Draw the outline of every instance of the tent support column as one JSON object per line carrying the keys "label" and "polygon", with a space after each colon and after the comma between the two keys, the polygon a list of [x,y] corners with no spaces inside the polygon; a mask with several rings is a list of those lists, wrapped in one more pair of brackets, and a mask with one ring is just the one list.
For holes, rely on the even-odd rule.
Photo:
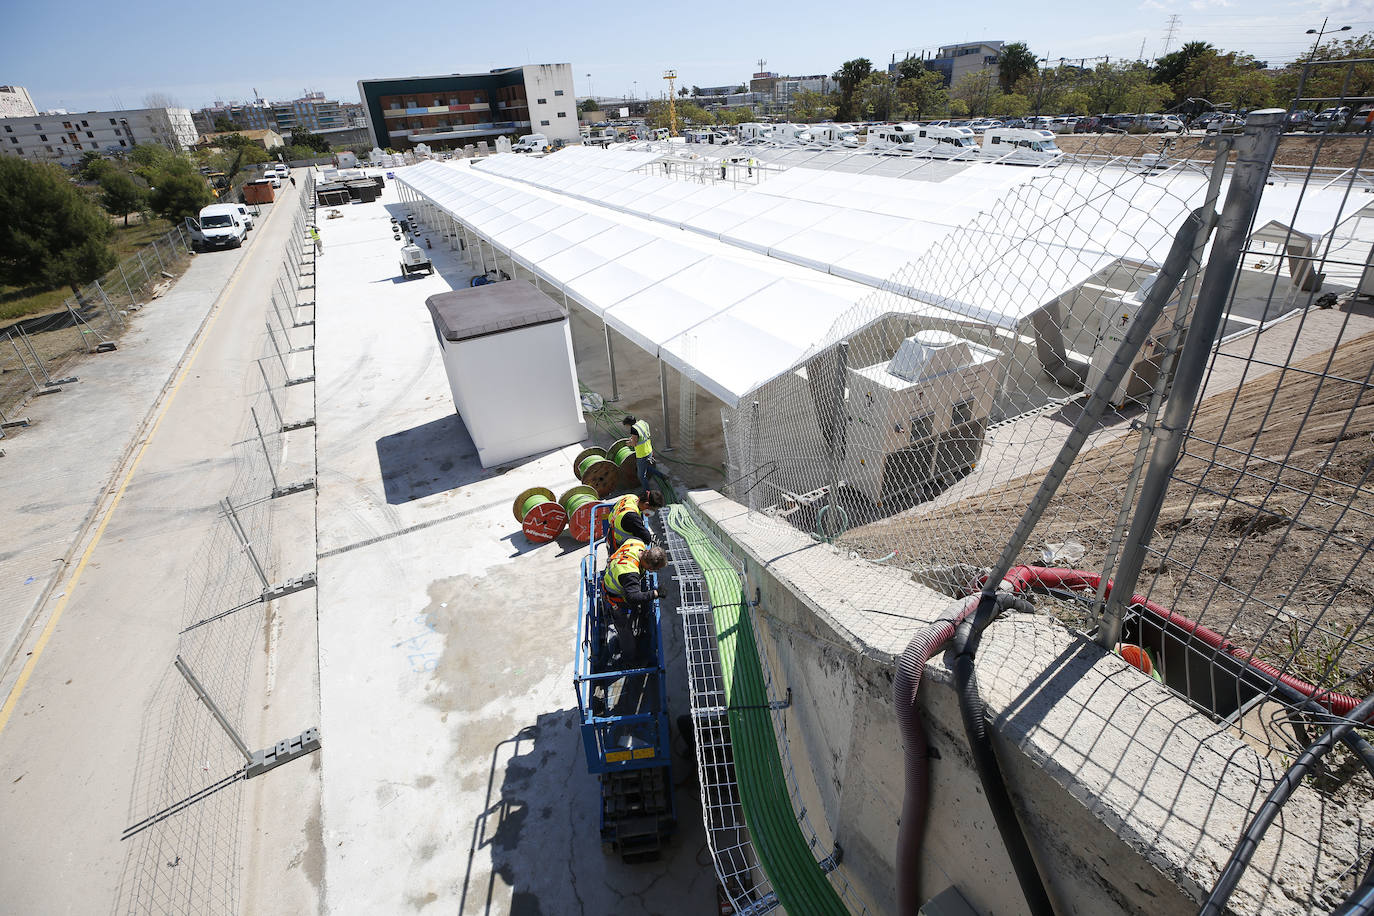
{"label": "tent support column", "polygon": [[660,358],[658,364],[661,401],[663,420],[662,431],[664,442],[663,451],[669,451],[673,449],[670,430],[670,422],[667,389],[666,365]]}
{"label": "tent support column", "polygon": [[603,319],[603,330],[611,384],[611,402],[619,402],[617,375],[612,339],[609,328]]}

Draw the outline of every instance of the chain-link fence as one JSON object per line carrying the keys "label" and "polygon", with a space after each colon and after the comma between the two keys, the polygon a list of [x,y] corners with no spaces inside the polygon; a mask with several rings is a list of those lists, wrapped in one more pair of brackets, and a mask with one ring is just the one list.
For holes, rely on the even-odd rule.
{"label": "chain-link fence", "polygon": [[[1372,134],[1363,129],[1284,137],[1285,149],[1310,153],[1306,175],[1269,179],[1283,115],[1252,117],[1243,134],[1172,139],[1173,157],[1154,138],[1112,138],[1112,152],[1066,159],[1011,187],[844,316],[801,361],[724,413],[731,496],[856,558],[908,569],[916,580],[954,596],[978,592],[988,575],[1034,594],[1038,606],[1124,656],[1211,716],[1219,728],[1250,744],[1274,768],[1258,776],[1262,794],[1320,733],[1342,722],[1374,688],[1372,573],[1374,296],[1374,231],[1362,169]],[[1359,728],[1309,771],[1327,817],[1368,824],[1373,759]],[[1361,880],[1370,848],[1325,850],[1320,836],[1285,833],[1284,842],[1310,859],[1313,908],[1335,906]],[[1374,62],[1313,64],[1293,107],[1358,109],[1374,102]],[[1327,169],[1332,149],[1354,162],[1347,170]],[[932,175],[955,166],[910,164]],[[1123,156],[1122,139],[1140,144]]]}
{"label": "chain-link fence", "polygon": [[74,366],[88,354],[114,349],[132,314],[164,293],[185,269],[191,253],[184,229],[178,225],[117,263],[115,269],[64,300],[60,310],[18,321],[0,331],[0,412],[11,411],[31,397],[60,390],[63,384],[74,381]]}
{"label": "chain-link fence", "polygon": [[[256,754],[243,736],[251,734],[255,648],[277,608],[276,600],[314,586],[314,571],[280,568],[272,536],[276,500],[312,486],[309,467],[287,459],[290,436],[307,434],[314,421],[289,390],[313,379],[310,306],[291,290],[285,265],[273,286],[259,352],[245,380],[249,393],[231,452],[232,480],[206,519],[207,531],[189,567],[179,612],[168,622],[180,631],[177,650],[157,688],[146,715],[124,837],[127,847],[114,913],[232,914],[239,911],[241,830],[244,781],[299,753],[307,753],[320,745],[314,729]],[[313,249],[299,246],[313,193],[307,177],[301,211],[293,213],[287,261],[313,263]]]}

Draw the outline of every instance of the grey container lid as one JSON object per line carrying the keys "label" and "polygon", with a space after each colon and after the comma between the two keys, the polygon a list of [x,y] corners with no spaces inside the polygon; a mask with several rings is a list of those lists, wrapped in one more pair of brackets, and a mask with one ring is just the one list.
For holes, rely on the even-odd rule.
{"label": "grey container lid", "polygon": [[533,326],[566,320],[567,315],[563,308],[526,281],[508,280],[433,295],[426,299],[436,331],[442,340],[463,341]]}

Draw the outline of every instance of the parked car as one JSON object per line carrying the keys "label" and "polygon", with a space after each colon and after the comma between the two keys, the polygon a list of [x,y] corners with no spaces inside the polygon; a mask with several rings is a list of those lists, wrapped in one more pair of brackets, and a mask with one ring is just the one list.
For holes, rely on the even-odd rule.
{"label": "parked car", "polygon": [[1078,119],[1074,127],[1074,133],[1080,134],[1085,133],[1100,133],[1104,130],[1103,120],[1103,116],[1090,116]]}
{"label": "parked car", "polygon": [[1299,109],[1288,113],[1285,119],[1284,130],[1290,131],[1303,130],[1308,130],[1316,114],[1313,110],[1307,109]]}
{"label": "parked car", "polygon": [[1345,106],[1326,108],[1315,116],[1312,121],[1309,130],[1320,132],[1342,130],[1351,117],[1350,107]]}

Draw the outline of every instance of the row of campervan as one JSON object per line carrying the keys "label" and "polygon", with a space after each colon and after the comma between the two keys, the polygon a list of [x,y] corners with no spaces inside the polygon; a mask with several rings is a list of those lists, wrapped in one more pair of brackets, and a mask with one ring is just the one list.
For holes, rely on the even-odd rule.
{"label": "row of campervan", "polygon": [[936,158],[984,159],[1010,164],[1043,164],[1057,161],[1063,154],[1056,145],[1054,135],[1050,130],[1027,128],[991,128],[982,133],[980,146],[978,136],[971,128],[910,123],[869,126],[865,140],[861,141],[857,128],[842,124],[803,125],[746,123],[738,126],[738,141],[769,144],[861,149],[874,153]]}

